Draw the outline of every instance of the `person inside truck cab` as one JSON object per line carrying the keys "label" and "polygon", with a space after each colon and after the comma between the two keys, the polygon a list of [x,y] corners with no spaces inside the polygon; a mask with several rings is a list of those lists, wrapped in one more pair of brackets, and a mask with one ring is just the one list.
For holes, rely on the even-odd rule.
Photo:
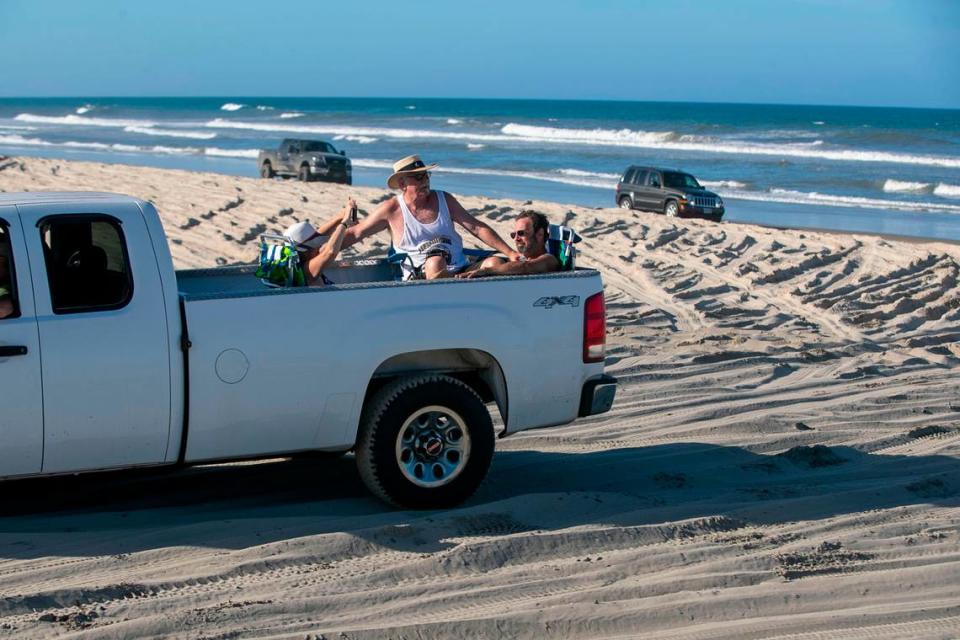
{"label": "person inside truck cab", "polygon": [[393,171],[387,182],[389,188],[400,191],[398,195],[385,201],[371,214],[357,226],[347,231],[343,246],[347,247],[381,230],[389,230],[395,250],[407,254],[408,260],[402,264],[405,279],[428,279],[452,277],[461,272],[494,264],[491,258],[471,266],[464,255],[462,239],[455,228],[454,223],[465,229],[485,244],[507,256],[510,261],[520,260],[520,254],[510,248],[502,238],[488,225],[469,214],[452,194],[431,189],[431,171],[437,164],[427,165],[415,154],[394,162]]}
{"label": "person inside truck cab", "polygon": [[4,238],[2,233],[0,233],[0,319],[12,316],[15,312],[12,294],[12,281],[9,266],[7,251],[4,245]]}
{"label": "person inside truck cab", "polygon": [[493,257],[496,262],[457,276],[461,278],[473,278],[491,276],[532,274],[552,272],[560,269],[560,262],[556,257],[547,251],[547,243],[549,227],[549,220],[541,213],[527,210],[520,213],[514,222],[514,229],[510,234],[522,258],[518,261],[510,262]]}
{"label": "person inside truck cab", "polygon": [[294,243],[300,256],[306,284],[310,286],[321,286],[331,283],[322,272],[339,254],[347,228],[356,217],[356,203],[352,198],[348,198],[347,202],[338,214],[317,227],[306,221],[296,223],[287,228],[283,235]]}

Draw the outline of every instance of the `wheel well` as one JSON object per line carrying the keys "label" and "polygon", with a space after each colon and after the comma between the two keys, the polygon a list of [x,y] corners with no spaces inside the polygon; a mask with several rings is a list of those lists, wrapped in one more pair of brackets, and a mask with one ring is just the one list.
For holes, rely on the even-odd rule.
{"label": "wheel well", "polygon": [[399,377],[416,374],[428,373],[438,373],[448,375],[463,382],[476,391],[484,402],[495,402],[502,420],[506,424],[508,412],[508,402],[505,378],[498,361],[489,353],[473,349],[443,349],[407,353],[394,356],[381,363],[372,375],[365,394],[364,405],[371,396],[387,383]]}

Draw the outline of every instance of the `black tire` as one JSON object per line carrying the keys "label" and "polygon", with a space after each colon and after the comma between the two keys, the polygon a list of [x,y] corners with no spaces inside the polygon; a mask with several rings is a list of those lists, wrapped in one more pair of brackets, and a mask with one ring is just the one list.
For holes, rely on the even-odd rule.
{"label": "black tire", "polygon": [[[401,378],[387,384],[373,395],[364,406],[356,450],[356,460],[361,477],[371,492],[392,505],[417,509],[435,509],[456,506],[473,494],[486,475],[494,450],[494,432],[489,413],[479,395],[464,383],[448,376],[436,374]],[[438,446],[439,450],[431,456],[428,452]],[[438,467],[443,473],[437,476]]]}
{"label": "black tire", "polygon": [[261,167],[260,176],[265,179],[269,179],[274,178],[275,174],[272,169],[272,166],[270,162],[264,162]]}
{"label": "black tire", "polygon": [[668,217],[675,218],[679,217],[679,208],[678,203],[674,200],[669,199],[665,202],[664,209],[664,214]]}
{"label": "black tire", "polygon": [[631,200],[628,196],[622,196],[618,202],[618,206],[623,209],[631,209],[633,208]]}
{"label": "black tire", "polygon": [[304,182],[308,182],[311,180],[311,176],[309,168],[307,165],[302,165],[299,170],[298,177],[300,181]]}

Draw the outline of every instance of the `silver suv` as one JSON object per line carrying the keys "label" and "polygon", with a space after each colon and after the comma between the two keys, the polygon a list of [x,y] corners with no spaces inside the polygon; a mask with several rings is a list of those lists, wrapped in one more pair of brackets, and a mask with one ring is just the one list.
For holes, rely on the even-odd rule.
{"label": "silver suv", "polygon": [[616,202],[619,207],[627,209],[638,209],[663,213],[669,217],[701,217],[717,221],[721,220],[725,211],[723,202],[720,196],[703,188],[691,174],[676,170],[637,166],[630,166],[622,175],[616,187]]}

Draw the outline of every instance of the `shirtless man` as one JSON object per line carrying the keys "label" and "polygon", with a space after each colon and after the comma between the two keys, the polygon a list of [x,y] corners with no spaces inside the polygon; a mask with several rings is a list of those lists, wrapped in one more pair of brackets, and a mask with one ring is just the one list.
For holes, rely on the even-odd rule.
{"label": "shirtless man", "polygon": [[450,277],[466,270],[491,266],[501,259],[489,258],[478,265],[469,266],[463,252],[462,240],[454,227],[455,222],[493,249],[507,256],[510,261],[520,260],[520,254],[510,248],[490,226],[470,215],[452,195],[430,189],[430,172],[437,164],[425,165],[418,155],[411,155],[394,163],[394,172],[387,181],[389,187],[400,191],[397,197],[387,200],[355,227],[346,230],[343,242],[345,248],[381,230],[389,229],[396,251],[407,253],[411,260],[403,265],[405,280],[421,276],[429,279]]}
{"label": "shirtless man", "polygon": [[560,267],[560,263],[554,255],[547,253],[546,246],[549,224],[547,219],[542,213],[531,211],[523,211],[516,217],[514,230],[510,235],[515,240],[518,250],[522,256],[520,261],[508,262],[495,258],[488,259],[487,263],[480,268],[458,275],[459,278],[472,278],[490,276],[531,274],[557,271]]}

